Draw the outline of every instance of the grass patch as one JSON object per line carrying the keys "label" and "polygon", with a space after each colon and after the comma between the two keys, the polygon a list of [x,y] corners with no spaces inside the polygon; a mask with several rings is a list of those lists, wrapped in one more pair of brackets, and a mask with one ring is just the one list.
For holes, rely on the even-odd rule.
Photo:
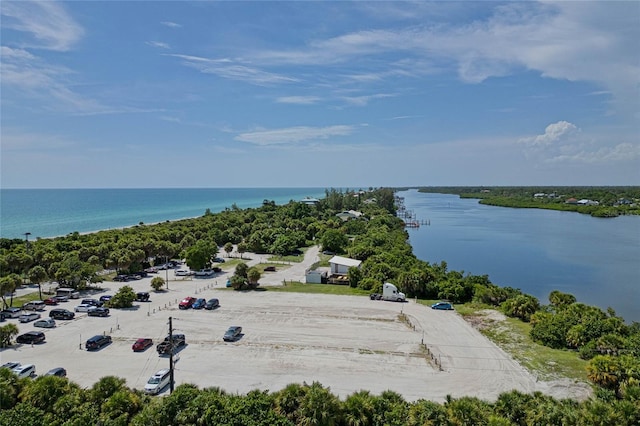
{"label": "grass patch", "polygon": [[586,368],[588,361],[582,360],[575,351],[550,348],[537,343],[530,338],[531,324],[515,318],[507,318],[503,320],[496,320],[486,317],[481,311],[485,309],[496,309],[493,307],[475,304],[456,305],[456,310],[468,321],[477,325],[480,332],[509,354],[523,366],[543,380],[551,380],[563,377],[581,381],[588,382]]}
{"label": "grass patch", "polygon": [[348,295],[367,296],[369,295],[369,291],[353,288],[346,285],[320,284],[309,284],[298,282],[287,282],[285,286],[271,286],[263,287],[269,291],[282,292],[290,292],[314,294]]}
{"label": "grass patch", "polygon": [[294,255],[278,256],[277,255],[271,256],[267,258],[267,261],[278,262],[288,262],[299,263],[303,261],[305,256],[305,252],[309,249],[307,248],[302,248],[301,250],[301,254]]}

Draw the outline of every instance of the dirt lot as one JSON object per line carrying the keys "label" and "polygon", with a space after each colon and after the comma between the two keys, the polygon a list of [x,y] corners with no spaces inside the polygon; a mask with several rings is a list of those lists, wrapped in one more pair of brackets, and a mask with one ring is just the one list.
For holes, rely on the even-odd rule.
{"label": "dirt lot", "polygon": [[[293,382],[320,382],[342,398],[363,388],[377,393],[390,389],[400,393],[408,400],[427,399],[442,402],[446,396],[475,396],[485,399],[495,399],[501,392],[516,389],[525,392],[542,391],[557,397],[583,398],[589,393],[585,385],[539,382],[502,351],[467,323],[455,311],[435,311],[413,302],[403,303],[372,301],[365,297],[353,297],[257,291],[242,293],[219,289],[227,278],[223,275],[211,279],[171,281],[169,292],[153,294],[150,302],[137,304],[137,310],[113,310],[108,318],[89,317],[80,312],[73,321],[57,321],[58,327],[46,331],[47,343],[33,346],[18,345],[0,352],[2,362],[15,361],[35,364],[40,374],[59,366],[65,367],[71,380],[89,388],[101,376],[114,375],[125,378],[129,386],[140,389],[154,372],[169,365],[169,357],[159,357],[154,346],[141,353],[133,353],[130,346],[138,337],[151,337],[157,343],[168,333],[168,319],[172,316],[174,332],[186,334],[187,344],[175,357],[175,383],[194,383],[201,387],[218,386],[228,391],[244,393],[253,389],[278,390]],[[179,310],[176,303],[185,296],[220,299],[221,306],[215,310]],[[84,350],[84,343],[91,335],[109,333],[115,341],[95,353]],[[244,333],[238,341],[231,343],[222,342],[224,332],[229,325],[241,325]],[[138,291],[148,291],[150,278],[128,283]],[[71,310],[78,303],[71,301],[60,306]],[[21,333],[35,328],[31,324],[21,325]],[[284,275],[274,276],[269,279],[281,282]],[[109,283],[112,295],[119,284]],[[304,268],[298,264],[292,273]]]}

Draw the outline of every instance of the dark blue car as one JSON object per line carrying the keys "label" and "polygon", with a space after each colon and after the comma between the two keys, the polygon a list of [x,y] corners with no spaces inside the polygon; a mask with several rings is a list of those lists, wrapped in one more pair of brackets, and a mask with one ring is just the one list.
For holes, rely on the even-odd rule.
{"label": "dark blue car", "polygon": [[447,302],[438,302],[430,306],[432,309],[441,310],[453,310],[453,307],[451,303]]}
{"label": "dark blue car", "polygon": [[201,309],[205,307],[206,301],[204,298],[199,298],[193,303],[192,308],[193,309]]}

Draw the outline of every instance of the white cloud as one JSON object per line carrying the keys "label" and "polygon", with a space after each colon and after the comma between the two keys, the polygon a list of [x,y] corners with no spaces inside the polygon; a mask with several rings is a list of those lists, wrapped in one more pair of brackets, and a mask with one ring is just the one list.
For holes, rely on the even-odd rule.
{"label": "white cloud", "polygon": [[3,27],[19,31],[30,33],[37,42],[32,43],[32,47],[44,48],[57,51],[66,51],[79,41],[84,34],[84,29],[69,16],[63,6],[57,2],[45,1],[41,2],[21,1],[3,1],[0,13],[6,17],[3,21]]}
{"label": "white cloud", "polygon": [[174,22],[168,21],[163,21],[159,23],[170,28],[180,28],[183,26],[179,24]]}
{"label": "white cloud", "polygon": [[170,49],[170,48],[169,44],[163,42],[153,41],[147,41],[146,44],[150,46],[165,49]]}
{"label": "white cloud", "polygon": [[283,97],[278,97],[276,100],[277,103],[294,104],[307,105],[314,104],[320,101],[322,98],[315,96],[287,96]]}
{"label": "white cloud", "polygon": [[520,141],[531,146],[546,146],[558,141],[563,138],[567,138],[580,131],[575,125],[566,121],[558,121],[558,122],[550,124],[546,127],[544,134],[531,137],[522,138]]}
{"label": "white cloud", "polygon": [[357,106],[366,106],[371,100],[387,98],[395,96],[391,94],[375,94],[373,95],[360,96],[342,97],[342,99],[349,104]]}
{"label": "white cloud", "polygon": [[320,139],[325,139],[336,136],[346,136],[350,134],[355,130],[355,126],[343,125],[335,125],[326,127],[314,127],[300,126],[280,129],[268,130],[261,130],[243,133],[235,137],[235,140],[246,142],[262,146],[281,144],[288,144]]}

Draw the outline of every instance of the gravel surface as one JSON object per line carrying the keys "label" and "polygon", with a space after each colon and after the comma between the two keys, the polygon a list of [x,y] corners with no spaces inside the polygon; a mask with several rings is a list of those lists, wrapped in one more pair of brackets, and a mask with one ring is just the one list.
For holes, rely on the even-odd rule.
{"label": "gravel surface", "polygon": [[[18,345],[0,352],[2,363],[10,361],[35,364],[40,375],[55,367],[66,367],[69,379],[88,388],[105,374],[126,378],[128,386],[141,389],[153,372],[169,366],[169,357],[157,355],[155,345],[168,334],[168,321],[171,316],[175,333],[185,333],[187,344],[174,358],[176,384],[193,383],[201,387],[218,386],[230,392],[245,393],[253,389],[279,390],[288,384],[318,381],[342,398],[363,388],[376,394],[389,389],[400,393],[408,400],[426,399],[441,402],[447,397],[474,396],[492,401],[502,392],[514,389],[524,392],[541,391],[556,397],[584,398],[590,394],[588,386],[567,381],[550,383],[539,382],[508,355],[468,324],[454,311],[437,311],[413,302],[401,303],[370,300],[366,297],[319,295],[262,291],[234,292],[223,288],[228,272],[209,279],[171,279],[169,292],[151,293],[151,302],[138,304],[131,310],[112,310],[108,318],[90,317],[78,312],[72,321],[58,321],[56,329],[44,330],[48,340],[42,345]],[[303,281],[304,270],[317,260],[317,247],[308,251],[304,262],[263,275],[261,285],[281,284],[283,280]],[[220,299],[220,307],[215,310],[178,310],[177,303],[185,296]],[[114,343],[94,352],[85,351],[84,342],[91,336],[105,333],[112,336]],[[235,342],[224,342],[221,337],[230,325],[242,325],[244,334]],[[138,337],[153,337],[154,347],[135,354],[130,347]],[[128,283],[137,291],[149,291],[151,277]],[[99,294],[113,294],[121,283],[103,283],[110,290]],[[58,306],[73,310],[78,301],[69,301]],[[18,324],[21,333],[35,328],[30,324]],[[263,260],[258,256],[246,254],[254,265]]]}

